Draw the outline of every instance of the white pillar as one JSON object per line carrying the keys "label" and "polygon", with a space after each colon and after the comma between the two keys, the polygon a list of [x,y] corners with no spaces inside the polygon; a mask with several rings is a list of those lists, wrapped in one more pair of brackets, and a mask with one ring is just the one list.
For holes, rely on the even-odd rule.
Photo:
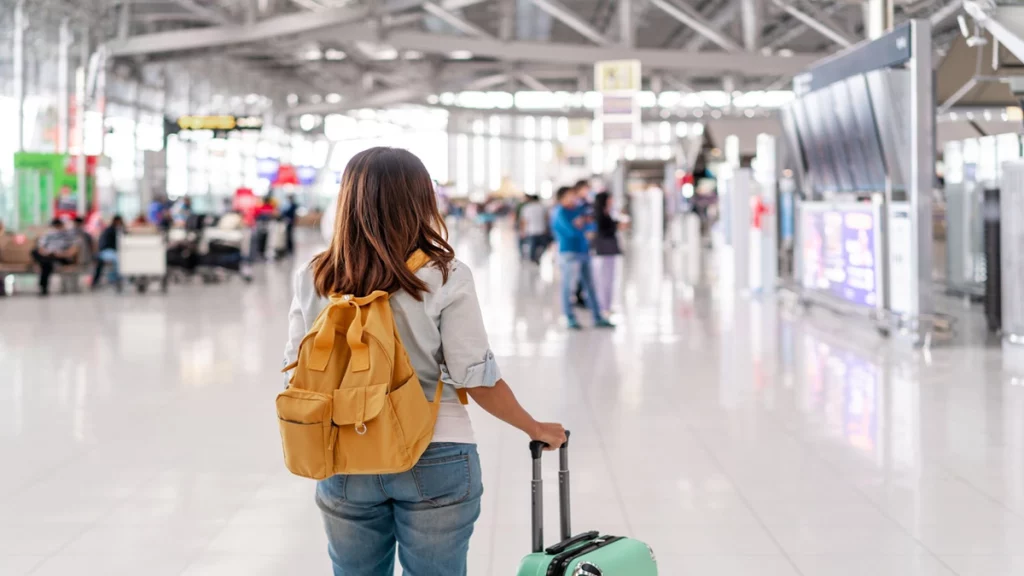
{"label": "white pillar", "polygon": [[623,47],[633,47],[635,44],[632,8],[632,4],[631,0],[619,0],[619,8],[620,42]]}
{"label": "white pillar", "polygon": [[893,0],[865,0],[864,5],[864,12],[865,32],[868,39],[874,39],[880,37],[893,27],[894,17],[894,5]]}
{"label": "white pillar", "polygon": [[13,63],[13,79],[14,97],[16,105],[16,124],[15,128],[17,147],[18,152],[24,150],[24,122],[25,74],[24,31],[27,25],[25,14],[25,0],[18,0],[15,6],[14,15],[13,45],[12,49]]}
{"label": "white pillar", "polygon": [[57,71],[58,92],[58,103],[57,110],[58,116],[57,153],[67,153],[69,149],[69,104],[71,96],[69,69],[69,54],[72,38],[68,18],[63,18],[59,30],[59,47]]}
{"label": "white pillar", "polygon": [[88,29],[82,29],[79,44],[79,57],[80,63],[76,76],[76,118],[77,128],[76,133],[77,155],[76,159],[77,191],[77,208],[80,214],[84,215],[86,187],[86,164],[85,145],[86,137],[85,133],[86,123],[87,75],[90,54],[89,45]]}

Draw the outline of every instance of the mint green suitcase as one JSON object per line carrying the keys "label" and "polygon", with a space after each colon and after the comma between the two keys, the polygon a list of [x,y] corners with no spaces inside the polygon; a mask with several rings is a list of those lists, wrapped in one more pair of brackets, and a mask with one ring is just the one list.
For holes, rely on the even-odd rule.
{"label": "mint green suitcase", "polygon": [[[560,508],[561,542],[545,549],[543,542],[543,500],[541,458],[545,444],[534,440],[529,444],[533,461],[532,498],[532,537],[533,553],[524,557],[517,572],[517,576],[657,576],[657,565],[653,551],[644,542],[619,536],[601,535],[596,530],[573,536],[571,531],[570,484],[568,465],[568,441],[560,448],[559,492]],[[567,440],[570,434],[566,431]]]}

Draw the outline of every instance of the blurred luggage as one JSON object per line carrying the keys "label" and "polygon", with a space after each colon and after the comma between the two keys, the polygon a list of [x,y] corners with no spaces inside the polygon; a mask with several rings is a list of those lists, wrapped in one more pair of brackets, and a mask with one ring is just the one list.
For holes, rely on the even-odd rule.
{"label": "blurred luggage", "polygon": [[285,253],[287,249],[287,224],[283,221],[271,221],[268,226],[267,242],[264,253],[268,259],[276,259]]}
{"label": "blurred luggage", "polygon": [[559,476],[560,521],[562,541],[545,549],[543,542],[543,485],[541,459],[545,444],[538,441],[529,442],[533,464],[532,495],[532,537],[533,553],[522,559],[517,576],[656,576],[658,572],[653,551],[644,542],[620,536],[602,535],[595,530],[571,536],[570,483],[568,464],[568,440],[570,433],[566,431],[567,442],[559,450],[560,469]]}
{"label": "blurred luggage", "polygon": [[[118,245],[118,260],[119,276],[134,284],[140,293],[146,290],[150,282],[156,281],[160,283],[161,290],[166,292],[168,285],[167,272],[171,251],[167,250],[163,234],[125,234],[120,237]],[[120,291],[120,282],[118,287]]]}

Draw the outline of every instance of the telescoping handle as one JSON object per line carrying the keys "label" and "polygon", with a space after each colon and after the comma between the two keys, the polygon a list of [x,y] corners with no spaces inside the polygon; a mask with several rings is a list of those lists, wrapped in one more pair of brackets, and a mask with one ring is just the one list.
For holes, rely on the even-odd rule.
{"label": "telescoping handle", "polygon": [[[543,520],[543,486],[541,458],[543,450],[548,445],[542,441],[530,441],[533,468],[532,485],[532,544],[533,552],[540,552],[544,550]],[[568,449],[570,430],[565,430],[566,441],[559,450],[560,467],[559,472],[559,489],[561,537],[563,541],[571,538],[570,483],[568,456]]]}

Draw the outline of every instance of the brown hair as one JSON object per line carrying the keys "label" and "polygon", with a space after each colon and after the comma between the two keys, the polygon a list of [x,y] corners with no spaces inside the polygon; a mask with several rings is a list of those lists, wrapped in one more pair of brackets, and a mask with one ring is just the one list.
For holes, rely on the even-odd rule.
{"label": "brown hair", "polygon": [[311,263],[316,291],[321,296],[336,294],[367,295],[376,290],[391,292],[403,289],[419,301],[428,287],[407,268],[406,259],[418,249],[422,250],[442,273],[443,281],[447,281],[454,251],[447,241],[447,228],[438,210],[433,183],[420,159],[404,149],[375,147],[363,151],[353,157],[345,168],[339,194],[333,238],[328,249],[315,257]]}

